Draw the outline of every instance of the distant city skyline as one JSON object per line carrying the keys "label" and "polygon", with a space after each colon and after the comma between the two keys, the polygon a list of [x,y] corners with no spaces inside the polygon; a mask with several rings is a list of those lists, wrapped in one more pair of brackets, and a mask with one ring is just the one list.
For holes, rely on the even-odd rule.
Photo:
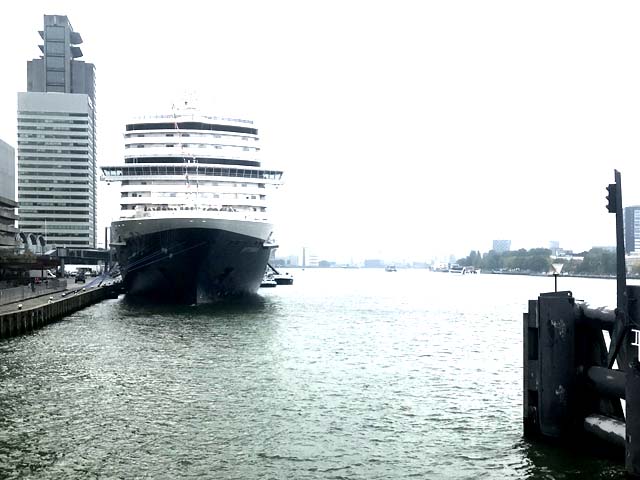
{"label": "distant city skyline", "polygon": [[[333,262],[337,265],[364,265],[367,260],[378,260],[386,264],[410,264],[423,262],[428,264],[449,263],[468,256],[471,251],[479,252],[482,256],[492,250],[500,253],[522,249],[542,248],[551,250],[552,255],[563,254],[567,252],[578,253],[596,248],[615,249],[615,242],[609,245],[592,245],[584,249],[576,249],[569,245],[562,245],[558,240],[549,240],[543,244],[529,246],[515,245],[511,246],[511,240],[506,239],[502,240],[493,240],[491,245],[485,248],[474,248],[470,246],[467,250],[460,253],[451,252],[447,254],[420,256],[422,255],[409,256],[396,252],[384,253],[380,252],[376,255],[365,256],[355,252],[336,255],[324,252],[322,248],[302,247],[284,252],[277,250],[275,256],[278,260],[286,259],[294,265],[303,266],[303,251],[306,250],[307,258],[312,258],[311,262],[307,260],[306,266],[312,266],[322,261]],[[506,249],[500,246],[509,246]],[[495,249],[497,244],[499,248]]]}
{"label": "distant city skyline", "polygon": [[[258,120],[265,166],[285,170],[277,211],[275,236],[282,254],[296,254],[306,244],[331,257],[372,257],[400,252],[413,259],[468,255],[470,250],[488,251],[494,238],[511,238],[513,249],[546,246],[551,238],[576,251],[615,243],[614,217],[606,212],[605,186],[613,180],[613,168],[621,170],[624,206],[640,204],[640,145],[635,141],[640,125],[635,112],[640,110],[640,66],[632,61],[640,35],[634,20],[640,16],[640,4],[626,3],[607,6],[574,1],[515,4],[511,2],[414,4],[324,2],[321,7],[284,1],[228,4],[187,1],[167,10],[147,1],[128,3],[126,15],[109,5],[67,1],[11,3],[0,39],[7,48],[0,88],[0,138],[16,148],[16,94],[25,86],[24,60],[36,57],[38,34],[43,14],[67,15],[86,38],[83,54],[98,66],[96,132],[98,165],[123,161],[123,126],[130,115],[163,110],[185,91],[194,91],[210,113],[235,114]],[[118,186],[98,185],[98,238],[118,212]]]}

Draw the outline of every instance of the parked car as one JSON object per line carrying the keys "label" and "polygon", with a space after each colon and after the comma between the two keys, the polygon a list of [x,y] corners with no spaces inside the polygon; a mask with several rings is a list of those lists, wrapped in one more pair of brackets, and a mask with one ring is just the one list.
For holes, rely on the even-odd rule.
{"label": "parked car", "polygon": [[85,274],[83,273],[78,273],[75,278],[75,283],[85,283]]}

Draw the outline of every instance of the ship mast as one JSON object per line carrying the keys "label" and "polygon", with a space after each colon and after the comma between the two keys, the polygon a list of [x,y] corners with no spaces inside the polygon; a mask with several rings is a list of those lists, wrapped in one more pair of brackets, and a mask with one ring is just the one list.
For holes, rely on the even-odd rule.
{"label": "ship mast", "polygon": [[[195,163],[196,167],[196,181],[195,202],[192,196],[192,192],[188,190],[188,200],[198,209],[200,208],[198,195],[199,191],[199,172],[198,170],[199,164],[194,154],[185,154],[184,145],[182,141],[182,135],[178,123],[175,104],[173,104],[172,107],[175,129],[177,133],[177,139],[181,153],[182,153],[183,161],[187,165],[185,168],[185,176],[187,188],[190,189],[191,185],[188,173],[188,164]],[[196,110],[191,106],[189,104],[189,99],[184,99],[184,110]],[[191,160],[188,159],[190,155]]]}

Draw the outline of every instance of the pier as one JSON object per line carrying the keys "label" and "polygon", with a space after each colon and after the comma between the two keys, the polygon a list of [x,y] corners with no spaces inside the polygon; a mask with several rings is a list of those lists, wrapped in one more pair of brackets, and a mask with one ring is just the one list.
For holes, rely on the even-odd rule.
{"label": "pier", "polygon": [[17,301],[0,306],[0,338],[8,338],[27,333],[59,320],[81,309],[99,302],[108,298],[117,298],[121,290],[120,282],[105,285],[82,287],[71,290],[65,290]]}
{"label": "pier", "polygon": [[615,171],[615,182],[607,187],[610,213],[616,213],[617,267],[617,296],[615,309],[590,307],[587,303],[577,301],[569,291],[542,293],[537,300],[529,300],[528,311],[523,316],[523,416],[525,437],[550,442],[559,446],[584,448],[601,453],[607,451],[624,456],[626,473],[633,478],[640,478],[640,286],[626,286],[620,173]]}

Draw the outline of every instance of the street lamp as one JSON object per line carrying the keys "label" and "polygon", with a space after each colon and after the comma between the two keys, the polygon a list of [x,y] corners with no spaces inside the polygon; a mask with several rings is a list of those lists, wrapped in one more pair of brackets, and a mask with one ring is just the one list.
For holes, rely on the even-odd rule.
{"label": "street lamp", "polygon": [[564,265],[563,263],[554,263],[552,264],[554,280],[555,288],[555,292],[557,292],[558,291],[557,286],[557,279]]}

